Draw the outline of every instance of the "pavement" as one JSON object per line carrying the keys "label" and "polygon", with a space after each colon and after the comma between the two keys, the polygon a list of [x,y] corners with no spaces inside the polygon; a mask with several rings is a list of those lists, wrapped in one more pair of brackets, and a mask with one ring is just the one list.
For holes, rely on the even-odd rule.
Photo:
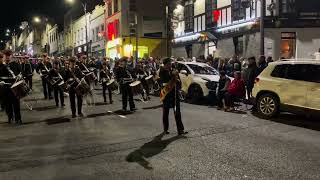
{"label": "pavement", "polygon": [[25,180],[67,180],[108,179],[127,180],[161,179],[165,180],[178,179],[199,180],[220,179],[280,179],[297,180],[308,179],[313,180],[320,179],[320,123],[318,119],[307,119],[303,117],[290,114],[282,114],[277,118],[270,120],[261,119],[252,114],[243,107],[237,113],[227,113],[205,105],[194,105],[182,103],[182,112],[184,125],[189,132],[186,136],[178,136],[172,112],[170,116],[170,135],[163,135],[161,117],[162,111],[158,97],[152,97],[151,101],[147,102],[135,101],[139,111],[132,114],[120,114],[121,104],[120,95],[114,95],[114,105],[104,104],[100,89],[95,91],[95,105],[84,104],[85,117],[72,119],[67,96],[65,108],[56,108],[53,100],[42,100],[40,81],[36,76],[34,90],[31,96],[24,99],[25,103],[33,107],[31,112],[22,102],[23,125],[6,124],[6,117],[4,113],[0,112],[0,180],[20,179]]}

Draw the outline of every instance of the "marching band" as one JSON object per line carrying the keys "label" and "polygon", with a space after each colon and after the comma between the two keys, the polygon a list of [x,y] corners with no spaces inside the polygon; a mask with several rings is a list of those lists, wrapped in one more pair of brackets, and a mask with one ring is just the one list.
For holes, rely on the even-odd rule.
{"label": "marching band", "polygon": [[[129,112],[134,112],[137,110],[134,101],[134,96],[141,95],[141,100],[144,101],[150,100],[150,91],[154,86],[155,83],[160,82],[162,89],[160,93],[160,99],[163,103],[163,119],[164,131],[167,135],[169,126],[168,117],[170,109],[173,107],[177,126],[178,134],[185,134],[183,124],[181,119],[180,100],[177,94],[178,88],[180,88],[178,74],[172,69],[170,57],[163,60],[163,67],[160,68],[159,76],[156,80],[156,66],[154,62],[149,66],[142,63],[132,67],[132,63],[128,64],[131,59],[124,57],[117,61],[116,65],[111,65],[104,61],[97,65],[92,58],[89,62],[85,55],[68,58],[58,58],[51,60],[47,54],[43,54],[41,59],[37,59],[37,64],[31,64],[31,58],[25,55],[12,57],[12,51],[4,51],[4,54],[0,53],[0,100],[2,109],[5,109],[8,117],[8,123],[15,122],[21,125],[22,121],[20,110],[20,100],[30,95],[32,88],[32,84],[33,70],[36,69],[36,71],[41,77],[44,99],[53,99],[52,92],[53,91],[56,107],[65,107],[64,98],[66,93],[69,96],[72,118],[80,117],[84,116],[82,108],[84,97],[90,96],[93,100],[93,91],[94,87],[98,82],[102,87],[103,100],[106,104],[107,100],[106,92],[108,89],[109,103],[113,105],[112,93],[118,89],[122,95],[122,111],[127,112],[128,101],[129,103]],[[32,107],[28,109],[32,110]]]}

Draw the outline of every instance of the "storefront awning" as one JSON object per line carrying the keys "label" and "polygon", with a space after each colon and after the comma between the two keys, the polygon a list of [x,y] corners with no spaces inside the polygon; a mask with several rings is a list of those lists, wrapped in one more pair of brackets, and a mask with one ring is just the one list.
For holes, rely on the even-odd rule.
{"label": "storefront awning", "polygon": [[218,39],[218,38],[211,33],[209,32],[199,32],[201,33],[197,33],[181,37],[176,38],[171,41],[175,44],[188,44],[195,43],[208,42],[210,41],[216,43]]}

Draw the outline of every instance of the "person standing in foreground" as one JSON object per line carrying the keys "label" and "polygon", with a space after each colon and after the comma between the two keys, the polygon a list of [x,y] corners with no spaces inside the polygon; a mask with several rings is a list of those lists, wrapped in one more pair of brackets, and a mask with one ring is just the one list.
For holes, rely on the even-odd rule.
{"label": "person standing in foreground", "polygon": [[[76,93],[75,89],[79,84],[81,79],[85,76],[79,67],[75,65],[76,63],[75,59],[72,59],[72,57],[69,61],[69,68],[66,72],[66,76],[67,82],[70,86],[69,91],[69,96],[72,114],[72,118],[76,118],[76,110],[78,110],[78,115],[81,117],[83,117],[82,109],[83,97],[77,94]],[[76,109],[76,98],[77,100],[77,105],[78,109]]]}
{"label": "person standing in foreground", "polygon": [[4,87],[3,88],[4,94],[3,98],[3,103],[5,107],[6,113],[8,117],[8,121],[9,125],[13,120],[15,120],[17,124],[22,124],[21,118],[20,105],[20,99],[17,97],[15,95],[11,89],[11,87],[16,81],[16,74],[20,74],[17,70],[19,69],[19,64],[16,62],[12,60],[12,52],[8,50],[4,52],[5,57],[5,61],[4,63],[0,61],[0,86]]}
{"label": "person standing in foreground", "polygon": [[184,126],[182,121],[180,107],[180,100],[177,92],[180,85],[178,72],[174,71],[172,71],[172,61],[170,58],[166,58],[163,61],[164,66],[160,69],[159,77],[160,75],[160,80],[163,86],[162,91],[161,89],[160,99],[163,103],[163,120],[164,132],[165,134],[169,134],[169,113],[171,108],[175,109],[174,110],[175,118],[177,127],[178,135],[188,134],[184,130]]}
{"label": "person standing in foreground", "polygon": [[131,111],[135,111],[136,109],[133,97],[133,93],[131,88],[129,84],[133,82],[133,78],[132,75],[129,71],[127,67],[127,63],[128,59],[127,57],[124,57],[119,60],[120,62],[119,66],[116,71],[116,77],[119,83],[120,83],[120,87],[122,95],[122,101],[123,105],[122,109],[124,112],[127,111],[127,105],[129,99],[130,112]]}

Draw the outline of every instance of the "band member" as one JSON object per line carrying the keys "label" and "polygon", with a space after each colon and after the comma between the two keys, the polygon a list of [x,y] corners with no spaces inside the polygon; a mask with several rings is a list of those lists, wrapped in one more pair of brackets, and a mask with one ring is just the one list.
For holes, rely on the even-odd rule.
{"label": "band member", "polygon": [[[137,77],[142,84],[145,91],[144,90],[142,95],[144,99],[145,100],[149,100],[150,98],[149,93],[150,95],[149,90],[149,86],[145,78],[147,78],[149,74],[145,71],[142,64],[138,64],[136,67],[135,72]],[[144,92],[146,92],[146,96],[145,98]]]}
{"label": "band member", "polygon": [[[79,67],[75,65],[76,63],[75,59],[72,59],[72,57],[69,61],[69,68],[66,73],[66,76],[67,82],[70,86],[69,92],[69,96],[72,114],[72,118],[78,117],[76,115],[76,110],[79,110],[78,111],[78,115],[81,117],[83,117],[82,109],[83,97],[81,96],[76,94],[75,89],[78,85],[79,84],[81,79],[85,76],[82,72]],[[75,100],[77,97],[77,109],[76,108],[76,104]]]}
{"label": "band member", "polygon": [[108,89],[109,96],[109,100],[110,104],[113,104],[112,96],[112,92],[110,88],[107,85],[107,84],[111,79],[111,75],[110,71],[107,66],[107,64],[105,61],[102,65],[103,68],[102,69],[100,72],[100,76],[102,80],[101,81],[103,89],[103,94],[104,102],[106,102],[106,90]]}
{"label": "band member", "polygon": [[21,68],[22,74],[24,79],[29,86],[30,89],[32,89],[32,86],[33,68],[31,64],[28,59],[30,58],[28,56],[24,56],[23,58],[22,56]]}
{"label": "band member", "polygon": [[51,79],[55,82],[56,82],[53,86],[54,95],[56,106],[59,107],[59,97],[60,99],[61,107],[63,107],[65,106],[64,101],[64,95],[63,90],[57,85],[64,80],[64,79],[61,72],[60,66],[58,61],[55,61],[53,64],[53,69],[50,70],[49,75],[50,79]]}
{"label": "band member", "polygon": [[179,75],[177,71],[173,71],[172,68],[172,60],[169,58],[165,58],[163,61],[164,66],[160,69],[160,73],[159,74],[161,83],[163,84],[163,87],[161,91],[160,98],[163,103],[163,117],[164,133],[169,134],[168,130],[169,128],[169,113],[171,108],[173,108],[175,117],[178,134],[181,135],[188,133],[184,131],[184,126],[182,122],[181,116],[180,105],[180,99],[178,95],[178,90],[181,86],[181,82],[179,80]]}
{"label": "band member", "polygon": [[52,88],[50,84],[48,83],[46,79],[49,73],[49,72],[52,68],[52,66],[47,55],[48,54],[43,54],[42,57],[43,58],[42,61],[39,62],[37,72],[39,72],[40,76],[41,76],[43,89],[44,97],[46,99],[52,99]]}
{"label": "band member", "polygon": [[76,64],[80,69],[82,72],[86,74],[90,72],[86,65],[87,65],[87,57],[84,55],[79,55],[79,61],[76,62]]}
{"label": "band member", "polygon": [[3,99],[4,104],[7,116],[8,116],[8,123],[11,123],[14,119],[18,124],[22,124],[21,118],[20,105],[20,99],[16,97],[11,89],[11,86],[15,83],[16,79],[16,74],[17,74],[21,73],[19,71],[18,73],[19,67],[18,63],[12,60],[12,52],[8,50],[4,52],[5,61],[4,63],[0,61],[0,86],[2,86],[3,91],[4,91],[2,99]]}
{"label": "band member", "polygon": [[127,105],[129,99],[129,101],[130,111],[134,111],[136,110],[135,105],[133,98],[133,94],[130,85],[133,81],[132,75],[127,68],[127,64],[128,58],[126,57],[124,57],[120,59],[119,66],[116,71],[116,76],[118,81],[120,85],[120,89],[122,94],[122,101],[123,105],[122,109],[123,111],[127,111]]}

